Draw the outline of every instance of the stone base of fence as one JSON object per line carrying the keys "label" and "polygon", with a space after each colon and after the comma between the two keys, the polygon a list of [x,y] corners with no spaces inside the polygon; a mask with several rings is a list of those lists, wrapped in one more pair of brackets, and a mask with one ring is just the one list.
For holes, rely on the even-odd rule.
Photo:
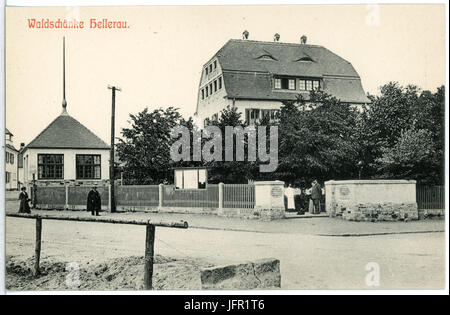
{"label": "stone base of fence", "polygon": [[417,207],[417,203],[409,203],[401,204],[391,203],[371,204],[367,203],[365,204],[353,204],[341,205],[341,208],[336,210],[332,215],[333,216],[341,215],[344,219],[352,221],[395,221],[408,219],[413,220],[419,219]]}
{"label": "stone base of fence", "polygon": [[[72,205],[52,204],[41,204],[37,205],[37,210],[61,210],[80,211],[86,211],[88,206],[84,205]],[[109,211],[109,205],[102,205],[101,208],[102,211]]]}
{"label": "stone base of fence", "polygon": [[283,208],[276,209],[252,208],[221,208],[223,209],[218,209],[217,213],[219,216],[231,218],[255,219],[267,221],[277,219],[281,219],[285,217],[285,209]]}
{"label": "stone base of fence", "polygon": [[419,209],[419,219],[429,218],[436,217],[445,218],[445,210],[443,209]]}

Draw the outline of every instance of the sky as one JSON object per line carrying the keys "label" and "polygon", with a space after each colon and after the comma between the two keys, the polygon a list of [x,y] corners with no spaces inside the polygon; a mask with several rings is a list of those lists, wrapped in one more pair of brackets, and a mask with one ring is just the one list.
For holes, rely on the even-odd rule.
{"label": "sky", "polygon": [[[29,7],[8,7],[6,13],[6,127],[13,133],[16,148],[22,142],[29,143],[62,112],[62,37],[66,37],[66,95],[68,113],[108,143],[110,137],[111,91],[106,86],[115,84],[123,90],[116,94],[116,136],[120,136],[120,129],[129,126],[129,114],[135,114],[147,107],[151,110],[160,107],[176,106],[186,118],[195,113],[198,87],[202,66],[230,39],[240,39],[244,30],[249,30],[251,40],[272,41],[275,33],[281,34],[280,41],[298,43],[302,35],[308,36],[308,44],[322,45],[352,63],[361,78],[364,91],[378,95],[380,86],[390,81],[396,81],[403,85],[414,84],[425,90],[435,91],[438,86],[445,84],[445,6],[441,4],[433,5],[417,5],[314,5],[270,6],[190,6],[90,7],[61,7],[55,8]],[[124,29],[29,29],[28,19],[76,19],[89,25],[90,19],[107,19],[111,21],[126,21],[129,27]]]}

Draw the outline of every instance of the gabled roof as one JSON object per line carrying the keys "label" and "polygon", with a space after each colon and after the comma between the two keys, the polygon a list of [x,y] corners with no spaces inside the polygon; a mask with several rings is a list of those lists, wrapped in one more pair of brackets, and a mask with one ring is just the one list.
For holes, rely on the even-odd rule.
{"label": "gabled roof", "polygon": [[9,144],[5,144],[5,147],[16,152],[19,152],[13,145]]}
{"label": "gabled roof", "polygon": [[31,142],[26,147],[26,149],[33,148],[47,148],[70,149],[108,149],[111,147],[108,145],[82,124],[68,114],[61,114]]}
{"label": "gabled roof", "polygon": [[[298,76],[298,75],[318,77],[325,75],[355,77],[359,78],[358,74],[350,63],[322,46],[313,45],[273,42],[268,42],[245,40],[229,40],[216,54],[221,66],[225,70],[253,71],[260,72],[269,72],[273,74]],[[275,58],[278,62],[267,62],[267,60],[260,60],[261,55],[270,55]],[[313,61],[306,62],[299,60],[305,57],[310,57]]]}
{"label": "gabled roof", "polygon": [[[359,75],[350,63],[322,46],[273,42],[267,42],[244,40],[229,40],[215,55],[219,62],[223,72],[224,85],[228,98],[244,99],[285,100],[295,100],[299,93],[307,100],[310,92],[273,90],[272,75],[321,78],[323,82],[323,88],[325,92],[334,96],[344,102],[365,103],[369,102],[362,87]],[[270,56],[274,59],[260,58],[263,56]]]}

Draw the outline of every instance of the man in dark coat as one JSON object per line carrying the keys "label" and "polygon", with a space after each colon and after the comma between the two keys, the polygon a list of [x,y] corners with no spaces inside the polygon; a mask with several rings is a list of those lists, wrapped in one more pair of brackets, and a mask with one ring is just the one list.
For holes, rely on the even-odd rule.
{"label": "man in dark coat", "polygon": [[91,211],[92,215],[94,215],[99,216],[99,212],[101,208],[101,198],[99,193],[97,190],[96,186],[95,185],[89,193],[88,192],[87,203],[87,211]]}
{"label": "man in dark coat", "polygon": [[19,194],[20,204],[19,209],[19,213],[31,213],[29,203],[30,200],[26,191],[26,187],[22,187],[21,189],[21,193]]}
{"label": "man in dark coat", "polygon": [[314,208],[313,214],[320,214],[321,209],[320,202],[322,195],[322,190],[320,184],[316,181],[318,180],[314,180],[312,183],[311,194],[311,198],[313,202]]}

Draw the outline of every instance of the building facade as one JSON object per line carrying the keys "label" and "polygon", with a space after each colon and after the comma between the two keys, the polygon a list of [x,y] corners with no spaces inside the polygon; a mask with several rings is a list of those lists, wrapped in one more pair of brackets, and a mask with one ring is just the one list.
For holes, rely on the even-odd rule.
{"label": "building facade", "polygon": [[228,106],[237,108],[247,123],[251,125],[263,117],[275,119],[283,101],[294,101],[300,93],[305,100],[309,99],[310,91],[314,89],[321,90],[347,103],[357,106],[369,103],[362,86],[359,75],[350,63],[322,46],[306,44],[306,38],[302,37],[302,44],[282,43],[278,41],[270,42],[255,41],[246,39],[240,40],[229,40],[203,67],[199,86],[196,113],[197,120],[205,124],[207,119],[214,120],[218,119],[219,113]]}
{"label": "building facade", "polygon": [[18,179],[18,151],[15,147],[13,143],[13,135],[6,127],[5,132],[5,186],[6,190],[15,190],[19,188]]}
{"label": "building facade", "polygon": [[28,185],[32,182],[33,178],[40,183],[83,182],[99,182],[109,180],[109,154],[110,146],[108,145],[64,110],[62,114],[58,117],[21,151],[23,158],[23,163],[24,183]]}

